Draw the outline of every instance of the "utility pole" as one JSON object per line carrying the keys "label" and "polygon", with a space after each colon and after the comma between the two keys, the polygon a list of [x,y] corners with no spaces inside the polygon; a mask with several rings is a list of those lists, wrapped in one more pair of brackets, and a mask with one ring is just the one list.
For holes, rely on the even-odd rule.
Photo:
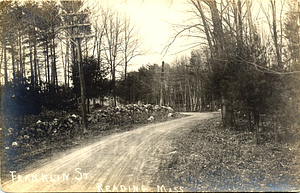
{"label": "utility pole", "polygon": [[160,106],[166,105],[163,103],[165,103],[164,96],[165,98],[164,94],[165,96],[165,84],[164,69],[164,61],[162,61],[161,77],[161,82],[160,97]]}
{"label": "utility pole", "polygon": [[90,34],[86,34],[87,29],[89,29],[91,25],[90,23],[79,23],[84,21],[80,21],[81,17],[85,17],[90,13],[88,12],[79,12],[77,13],[72,13],[60,14],[63,16],[68,19],[71,19],[74,23],[70,25],[66,25],[61,27],[63,29],[71,29],[71,34],[68,38],[72,40],[76,45],[77,49],[77,62],[79,74],[80,87],[81,93],[81,101],[82,121],[83,133],[86,133],[88,129],[87,113],[86,100],[86,92],[84,76],[83,67],[82,57],[81,44],[81,40],[84,38],[90,37],[94,36]]}
{"label": "utility pole", "polygon": [[78,57],[77,62],[79,74],[80,83],[81,93],[81,103],[82,115],[83,133],[85,133],[87,132],[88,124],[87,119],[86,102],[86,96],[85,83],[83,69],[82,59],[81,44],[81,40],[80,38],[76,38],[77,46],[77,55]]}

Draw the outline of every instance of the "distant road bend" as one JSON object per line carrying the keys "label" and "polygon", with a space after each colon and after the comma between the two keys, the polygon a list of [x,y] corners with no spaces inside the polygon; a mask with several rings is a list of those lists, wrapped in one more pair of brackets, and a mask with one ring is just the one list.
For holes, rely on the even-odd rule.
{"label": "distant road bend", "polygon": [[213,117],[213,113],[186,113],[192,116],[186,117],[161,123],[147,125],[130,131],[116,134],[102,138],[97,142],[87,146],[76,149],[67,154],[59,157],[53,158],[36,169],[22,173],[18,173],[18,171],[11,171],[12,178],[6,182],[2,182],[2,190],[6,192],[69,192],[74,191],[74,192],[125,191],[157,191],[156,185],[150,184],[150,180],[157,170],[160,161],[158,155],[163,152],[170,152],[171,136],[180,135],[180,133],[198,124],[201,120]]}

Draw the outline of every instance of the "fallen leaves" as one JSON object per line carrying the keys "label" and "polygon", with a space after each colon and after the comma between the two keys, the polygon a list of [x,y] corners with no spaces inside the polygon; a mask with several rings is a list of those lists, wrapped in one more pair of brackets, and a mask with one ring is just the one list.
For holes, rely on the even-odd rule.
{"label": "fallen leaves", "polygon": [[295,156],[295,153],[299,152],[299,147],[294,149],[295,151],[291,148],[292,144],[285,144],[265,143],[262,145],[257,145],[252,133],[246,131],[226,130],[218,124],[219,118],[207,120],[202,122],[196,127],[178,138],[173,138],[173,148],[176,149],[176,154],[171,153],[164,155],[164,162],[161,162],[157,175],[153,178],[154,184],[158,182],[168,185],[179,186],[184,186],[186,190],[195,191],[283,191],[281,190],[289,191],[299,189],[299,181],[300,177],[299,168],[297,170],[296,165],[300,165],[300,161],[299,156]]}

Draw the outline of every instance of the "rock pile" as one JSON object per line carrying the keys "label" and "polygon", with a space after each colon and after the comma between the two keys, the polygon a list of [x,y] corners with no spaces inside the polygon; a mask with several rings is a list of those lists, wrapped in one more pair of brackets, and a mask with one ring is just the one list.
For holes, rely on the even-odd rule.
{"label": "rock pile", "polygon": [[[147,105],[128,104],[130,105],[119,106],[114,108],[110,107],[103,109],[97,110],[88,116],[88,121],[94,123],[103,122],[101,121],[119,123],[126,121],[125,122],[131,121],[133,123],[141,123],[149,121],[152,121],[158,118],[159,119],[165,118],[169,117],[169,118],[178,116],[171,107],[160,106],[156,105],[146,104]],[[172,114],[172,117],[167,115]]]}
{"label": "rock pile", "polygon": [[[54,141],[60,141],[67,140],[80,135],[82,133],[81,124],[81,118],[79,115],[72,114],[61,118],[54,118],[53,121],[45,121],[39,120],[27,127],[19,129],[8,128],[5,132],[5,149],[16,148],[26,145],[27,147],[32,148],[38,144],[50,144]],[[147,104],[145,105],[129,104],[124,106],[112,107],[108,107],[97,110],[88,115],[88,121],[93,131],[98,130],[108,130],[116,126],[122,129],[120,126],[129,126],[135,124],[157,121],[163,121],[169,119],[178,117],[180,113],[175,113],[173,109],[169,107]]]}

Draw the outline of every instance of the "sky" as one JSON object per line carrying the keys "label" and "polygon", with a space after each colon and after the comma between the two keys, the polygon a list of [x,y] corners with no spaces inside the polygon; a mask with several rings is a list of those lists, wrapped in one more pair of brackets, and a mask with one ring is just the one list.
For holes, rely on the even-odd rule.
{"label": "sky", "polygon": [[[147,50],[148,52],[131,60],[128,67],[128,71],[138,70],[139,67],[149,64],[159,64],[163,61],[170,64],[177,58],[179,58],[183,55],[190,56],[190,49],[187,49],[191,44],[200,41],[200,43],[206,43],[205,39],[182,37],[177,38],[175,42],[172,44],[167,53],[163,52],[164,48],[170,43],[175,36],[176,32],[183,29],[183,26],[179,27],[178,25],[188,24],[191,19],[195,18],[194,14],[188,12],[193,8],[188,2],[188,0],[85,0],[89,7],[94,8],[95,12],[100,9],[101,6],[107,6],[117,10],[121,13],[124,13],[129,16],[136,29],[139,29],[139,35],[142,40],[142,50]],[[252,15],[257,18],[266,18],[260,10],[260,2],[269,12],[268,0],[253,0],[257,9],[254,9]],[[270,34],[270,30],[268,27],[266,22],[261,19],[257,19],[256,24],[262,23],[266,27],[261,27],[261,31],[265,31],[264,34]],[[265,38],[267,42],[269,39]],[[193,48],[197,50],[197,47]]]}
{"label": "sky", "polygon": [[[136,57],[131,60],[128,66],[128,71],[133,71],[147,64],[157,64],[161,65],[162,61],[169,64],[182,55],[190,55],[190,51],[187,51],[177,54],[179,52],[186,49],[186,45],[194,41],[186,38],[178,38],[169,49],[167,53],[163,52],[164,48],[172,41],[177,31],[183,28],[174,28],[174,25],[181,25],[186,23],[191,16],[187,13],[190,9],[187,0],[84,0],[87,6],[94,9],[98,14],[102,14],[96,11],[102,6],[107,6],[117,10],[120,13],[124,13],[129,16],[136,29],[139,29],[139,36],[142,40],[142,45],[141,50],[147,51],[147,53],[141,56]],[[63,72],[60,71],[57,73],[62,76]],[[17,0],[21,2],[25,0]]]}
{"label": "sky", "polygon": [[[159,64],[163,61],[170,63],[177,57],[181,55],[189,55],[189,51],[182,52],[189,43],[193,41],[193,40],[186,38],[178,38],[170,48],[167,53],[163,52],[164,48],[171,42],[179,28],[174,27],[174,25],[183,24],[191,17],[188,12],[189,6],[186,0],[114,0],[105,0],[100,3],[102,4],[116,9],[121,13],[126,13],[126,15],[130,16],[132,23],[134,23],[136,29],[139,29],[139,35],[142,40],[143,46],[141,49],[149,51],[145,55],[134,58],[128,68],[129,71],[136,70],[143,65],[150,64]],[[97,0],[90,0],[93,6],[100,6],[100,4],[95,2]],[[181,52],[180,54],[176,53]]]}
{"label": "sky", "polygon": [[[195,15],[191,13],[192,7],[188,2],[188,0],[102,0],[103,3],[116,8],[119,12],[123,12],[130,16],[133,22],[140,31],[140,35],[143,39],[144,50],[150,50],[147,54],[133,59],[129,68],[129,70],[136,70],[141,66],[147,64],[159,64],[163,61],[170,63],[183,55],[190,55],[191,49],[183,52],[182,51],[187,49],[191,43],[199,41],[199,37],[198,39],[183,37],[179,37],[171,46],[167,53],[162,53],[164,49],[172,40],[175,36],[176,32],[183,29],[183,27],[178,27],[178,25],[188,24],[190,19],[195,18]],[[270,13],[270,6],[268,0],[254,0],[253,3],[254,9],[251,11],[256,20],[255,24],[260,28],[261,33],[270,34],[270,29],[266,23],[265,16],[260,7],[261,4],[267,12]],[[277,13],[278,17],[280,13],[280,5],[283,1],[278,1],[277,4],[278,8]],[[283,15],[287,11],[283,8]],[[204,39],[199,42],[205,43]],[[93,2],[98,0],[89,0]],[[177,27],[173,26],[177,24]],[[266,35],[262,35],[264,38]]]}

